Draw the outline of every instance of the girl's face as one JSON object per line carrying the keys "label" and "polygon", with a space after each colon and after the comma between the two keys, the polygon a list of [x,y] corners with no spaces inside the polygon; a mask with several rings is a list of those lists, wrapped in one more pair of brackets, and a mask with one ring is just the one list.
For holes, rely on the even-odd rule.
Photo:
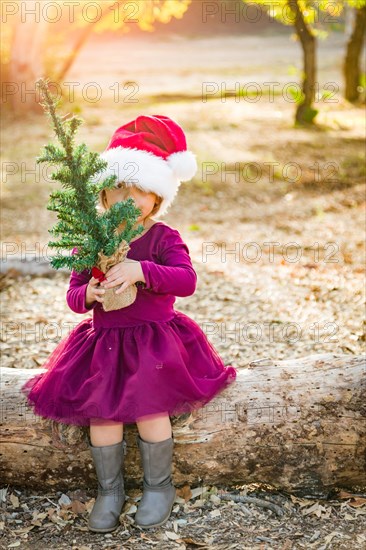
{"label": "girl's face", "polygon": [[105,189],[106,196],[106,200],[109,207],[118,202],[127,200],[130,197],[132,197],[137,207],[141,210],[141,214],[138,218],[136,223],[139,224],[142,220],[149,216],[154,207],[156,200],[156,195],[150,192],[148,193],[141,190],[134,186],[126,187],[122,184],[121,188],[111,189]]}

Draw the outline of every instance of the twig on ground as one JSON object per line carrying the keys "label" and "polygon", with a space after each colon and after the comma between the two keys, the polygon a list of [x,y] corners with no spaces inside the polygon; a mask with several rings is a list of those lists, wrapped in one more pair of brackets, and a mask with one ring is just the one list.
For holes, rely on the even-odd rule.
{"label": "twig on ground", "polygon": [[223,500],[231,500],[235,502],[243,502],[250,503],[262,508],[267,508],[274,512],[278,516],[280,517],[284,515],[283,509],[279,506],[275,504],[259,498],[240,495],[236,495],[229,493],[223,493],[223,492],[216,495]]}

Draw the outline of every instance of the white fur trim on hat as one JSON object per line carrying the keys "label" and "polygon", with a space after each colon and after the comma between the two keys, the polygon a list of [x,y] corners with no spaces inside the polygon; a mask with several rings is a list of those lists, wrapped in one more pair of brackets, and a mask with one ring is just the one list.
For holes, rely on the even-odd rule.
{"label": "white fur trim on hat", "polygon": [[192,152],[187,150],[187,151],[178,152],[174,153],[167,157],[166,161],[169,165],[176,176],[180,181],[188,181],[196,174],[197,170],[197,162],[195,156]]}
{"label": "white fur trim on hat", "polygon": [[191,178],[196,173],[197,167],[196,159],[192,153],[188,151],[175,153],[169,156],[166,160],[150,152],[134,148],[125,148],[119,145],[118,147],[109,149],[99,155],[102,159],[108,162],[108,166],[94,177],[93,181],[97,183],[103,180],[110,175],[117,175],[116,186],[122,181],[135,186],[146,192],[152,192],[163,198],[161,205],[158,212],[154,217],[158,217],[165,214],[177,194],[180,182]]}

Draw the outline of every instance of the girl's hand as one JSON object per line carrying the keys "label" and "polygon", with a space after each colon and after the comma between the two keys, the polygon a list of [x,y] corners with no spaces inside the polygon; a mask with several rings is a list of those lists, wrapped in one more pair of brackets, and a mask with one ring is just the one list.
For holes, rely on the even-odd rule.
{"label": "girl's hand", "polygon": [[107,279],[101,282],[101,286],[104,288],[111,288],[122,284],[121,288],[114,293],[119,294],[125,290],[128,286],[133,284],[138,281],[141,281],[146,283],[140,262],[130,259],[126,259],[126,260],[115,265],[111,268],[108,271],[105,275]]}
{"label": "girl's hand", "polygon": [[94,301],[103,302],[103,297],[102,297],[105,292],[105,290],[100,288],[97,288],[98,283],[99,285],[99,280],[93,277],[89,280],[89,281],[86,292],[85,303],[86,307],[89,309]]}

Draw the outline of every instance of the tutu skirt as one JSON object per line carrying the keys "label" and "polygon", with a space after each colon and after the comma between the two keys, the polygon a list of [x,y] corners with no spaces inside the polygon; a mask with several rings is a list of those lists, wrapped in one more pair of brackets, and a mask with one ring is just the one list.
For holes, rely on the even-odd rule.
{"label": "tutu skirt", "polygon": [[172,320],[161,322],[149,322],[129,327],[95,328],[91,318],[83,320],[61,341],[49,356],[43,366],[47,370],[28,380],[21,389],[36,414],[63,423],[84,426],[111,422],[134,423],[141,417],[167,414],[175,417],[203,406],[236,379],[236,368],[224,365],[217,352],[197,323],[182,312],[176,311]]}

